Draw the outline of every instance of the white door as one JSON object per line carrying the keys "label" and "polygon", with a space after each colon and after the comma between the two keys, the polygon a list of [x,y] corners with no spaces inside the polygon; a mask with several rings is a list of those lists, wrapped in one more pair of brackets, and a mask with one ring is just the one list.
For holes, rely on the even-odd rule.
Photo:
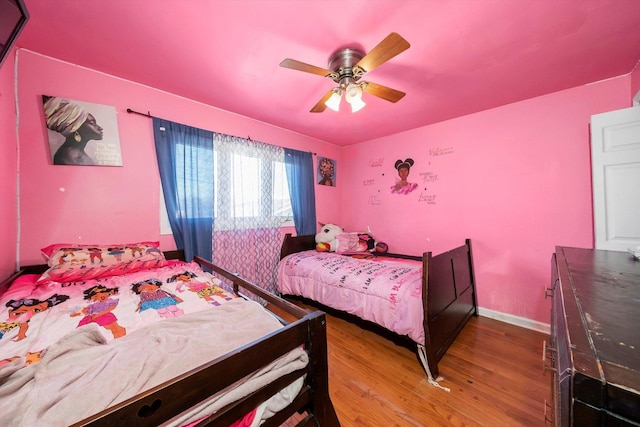
{"label": "white door", "polygon": [[591,146],[594,212],[595,248],[620,251],[626,251],[640,246],[640,106],[591,116]]}

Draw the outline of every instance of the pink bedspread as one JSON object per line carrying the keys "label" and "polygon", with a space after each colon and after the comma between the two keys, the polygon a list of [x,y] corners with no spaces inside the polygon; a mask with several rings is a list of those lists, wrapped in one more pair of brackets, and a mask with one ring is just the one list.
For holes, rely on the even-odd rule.
{"label": "pink bedspread", "polygon": [[[46,418],[48,425],[65,425],[88,416],[212,360],[282,327],[279,321],[256,302],[237,297],[217,278],[201,269],[198,264],[178,262],[165,267],[140,271],[124,275],[80,282],[36,284],[39,275],[20,276],[0,297],[0,425],[41,425]],[[309,360],[303,348],[297,348],[231,387],[205,400],[202,404],[170,421],[167,425],[182,425],[212,413],[231,402],[240,399],[282,376],[305,367]],[[249,415],[255,425],[293,400],[302,386],[301,378],[265,402]]]}
{"label": "pink bedspread", "polygon": [[97,325],[107,341],[116,339],[158,321],[179,317],[223,304],[237,297],[222,287],[220,280],[203,271],[197,263],[175,263],[164,268],[144,270],[130,274],[80,282],[36,284],[37,275],[20,276],[2,296],[0,302],[0,367],[22,357],[26,365],[39,361],[43,351],[76,328],[92,323]]}
{"label": "pink bedspread", "polygon": [[327,306],[353,314],[363,319],[373,322],[401,335],[407,335],[417,343],[424,344],[422,292],[422,263],[417,261],[383,258],[361,259],[338,254],[312,250],[289,255],[280,262],[278,269],[278,290],[283,294],[302,296],[319,302]]}

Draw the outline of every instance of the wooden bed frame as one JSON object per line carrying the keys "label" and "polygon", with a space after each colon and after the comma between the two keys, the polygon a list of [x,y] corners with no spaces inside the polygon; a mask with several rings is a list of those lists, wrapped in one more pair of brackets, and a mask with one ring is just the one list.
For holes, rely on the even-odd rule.
{"label": "wooden bed frame", "polygon": [[[306,368],[289,374],[237,401],[221,409],[197,425],[229,425],[254,409],[262,402],[299,378],[305,376],[303,387],[291,404],[266,421],[262,426],[278,426],[296,413],[307,413],[297,426],[317,425],[331,427],[340,425],[329,395],[328,385],[327,342],[325,313],[318,311],[310,312],[288,302],[197,256],[193,259],[204,268],[225,278],[233,284],[234,291],[240,295],[242,290],[251,292],[294,318],[290,323],[280,318],[283,328],[145,392],[79,422],[73,425],[109,426],[118,425],[156,426],[195,406],[204,400],[270,363],[296,347],[303,346],[309,356],[309,362]],[[40,274],[47,270],[48,265],[26,266],[0,283],[0,292],[21,274]],[[164,252],[167,259],[185,259],[182,251]]]}
{"label": "wooden bed frame", "polygon": [[[373,253],[373,255],[422,261],[423,266],[422,281],[422,293],[424,313],[424,326],[426,362],[425,370],[432,375],[434,379],[438,376],[438,363],[444,355],[457,336],[472,316],[477,316],[477,306],[474,271],[470,238],[466,240],[464,245],[434,256],[431,252],[425,252],[422,257],[408,255],[388,253]],[[290,254],[306,250],[316,250],[315,235],[300,236],[294,237],[290,234],[286,234],[283,243],[280,255],[281,259]],[[424,367],[425,360],[418,354]]]}

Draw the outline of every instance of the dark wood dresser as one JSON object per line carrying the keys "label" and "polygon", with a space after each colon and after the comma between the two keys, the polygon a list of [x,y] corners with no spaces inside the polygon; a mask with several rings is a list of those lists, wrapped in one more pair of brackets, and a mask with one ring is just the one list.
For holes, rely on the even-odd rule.
{"label": "dark wood dresser", "polygon": [[552,297],[551,322],[551,344],[544,348],[544,370],[553,371],[553,412],[547,419],[559,426],[640,426],[640,262],[629,253],[564,247],[557,247],[552,259],[552,283],[546,294]]}

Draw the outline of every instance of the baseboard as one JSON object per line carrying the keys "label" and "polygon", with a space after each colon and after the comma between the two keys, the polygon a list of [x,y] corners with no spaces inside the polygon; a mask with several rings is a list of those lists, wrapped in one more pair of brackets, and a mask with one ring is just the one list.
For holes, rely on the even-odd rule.
{"label": "baseboard", "polygon": [[488,309],[480,307],[478,307],[478,315],[489,318],[518,326],[528,329],[547,334],[550,334],[550,325],[544,323],[521,317]]}

